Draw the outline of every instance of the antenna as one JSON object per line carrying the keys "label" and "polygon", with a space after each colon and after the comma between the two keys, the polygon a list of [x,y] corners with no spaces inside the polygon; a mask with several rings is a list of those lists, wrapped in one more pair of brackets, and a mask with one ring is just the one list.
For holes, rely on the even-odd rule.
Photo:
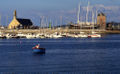
{"label": "antenna", "polygon": [[80,22],[80,4],[79,2],[78,9],[77,20],[78,25]]}

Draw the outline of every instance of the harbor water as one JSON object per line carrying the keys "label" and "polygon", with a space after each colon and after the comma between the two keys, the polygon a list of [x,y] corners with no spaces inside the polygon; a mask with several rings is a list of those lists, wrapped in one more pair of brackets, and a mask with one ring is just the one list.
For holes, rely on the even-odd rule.
{"label": "harbor water", "polygon": [[[118,34],[113,34],[111,35],[105,35],[104,37],[100,38],[69,38],[51,39],[0,39],[0,72],[77,72],[75,73],[84,72],[113,72],[120,73],[120,35]],[[33,48],[36,44],[40,44],[40,46],[46,48],[46,53],[44,54],[34,54],[32,51],[32,46]]]}

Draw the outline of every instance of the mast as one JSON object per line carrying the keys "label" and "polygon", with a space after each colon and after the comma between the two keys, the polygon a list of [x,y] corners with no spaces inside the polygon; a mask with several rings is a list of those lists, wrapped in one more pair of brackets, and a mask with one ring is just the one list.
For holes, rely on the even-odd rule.
{"label": "mast", "polygon": [[46,23],[45,27],[47,27],[48,23],[48,17],[46,17]]}
{"label": "mast", "polygon": [[79,2],[78,9],[77,20],[78,25],[80,22],[80,4]]}
{"label": "mast", "polygon": [[92,11],[92,23],[94,26],[94,11]]}
{"label": "mast", "polygon": [[51,30],[51,28],[52,23],[50,19],[49,23],[49,27]]}
{"label": "mast", "polygon": [[44,16],[42,16],[41,23],[42,30],[44,27]]}
{"label": "mast", "polygon": [[97,18],[98,10],[96,10],[95,22],[96,25],[97,23]]}
{"label": "mast", "polygon": [[94,11],[92,9],[92,33],[94,33],[94,19],[95,15],[94,17]]}
{"label": "mast", "polygon": [[1,25],[1,14],[0,16],[0,27]]}
{"label": "mast", "polygon": [[88,2],[87,10],[86,17],[86,23],[88,23],[88,19],[89,9],[90,2]]}
{"label": "mast", "polygon": [[40,23],[39,30],[41,28],[42,20],[41,16],[40,18]]}
{"label": "mast", "polygon": [[7,26],[8,24],[8,15],[7,17]]}
{"label": "mast", "polygon": [[61,17],[60,15],[60,27],[63,23],[62,19],[63,21],[63,19],[62,15]]}

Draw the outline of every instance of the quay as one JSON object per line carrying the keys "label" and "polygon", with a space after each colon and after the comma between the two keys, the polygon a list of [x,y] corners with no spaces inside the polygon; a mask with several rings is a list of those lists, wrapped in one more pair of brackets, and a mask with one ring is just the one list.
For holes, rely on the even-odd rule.
{"label": "quay", "polygon": [[[58,33],[77,33],[84,32],[88,34],[92,32],[92,29],[59,29],[61,28],[57,29],[51,29],[47,28],[49,29],[10,29],[12,30],[8,29],[0,29],[0,33],[1,32],[6,34],[7,33],[17,34],[15,33],[24,33],[22,34],[31,33],[35,33],[33,34],[41,33],[45,33],[49,34],[57,32]],[[120,30],[103,30],[95,29],[94,31],[101,34],[120,34]]]}

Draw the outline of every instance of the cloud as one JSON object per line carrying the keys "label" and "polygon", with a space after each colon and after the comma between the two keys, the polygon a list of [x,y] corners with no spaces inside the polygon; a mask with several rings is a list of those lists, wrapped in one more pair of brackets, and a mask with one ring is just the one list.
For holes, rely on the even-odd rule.
{"label": "cloud", "polygon": [[111,11],[115,10],[119,10],[120,8],[119,6],[105,6],[101,4],[100,5],[96,5],[92,7],[100,8],[98,9],[103,8],[106,10],[113,10]]}

